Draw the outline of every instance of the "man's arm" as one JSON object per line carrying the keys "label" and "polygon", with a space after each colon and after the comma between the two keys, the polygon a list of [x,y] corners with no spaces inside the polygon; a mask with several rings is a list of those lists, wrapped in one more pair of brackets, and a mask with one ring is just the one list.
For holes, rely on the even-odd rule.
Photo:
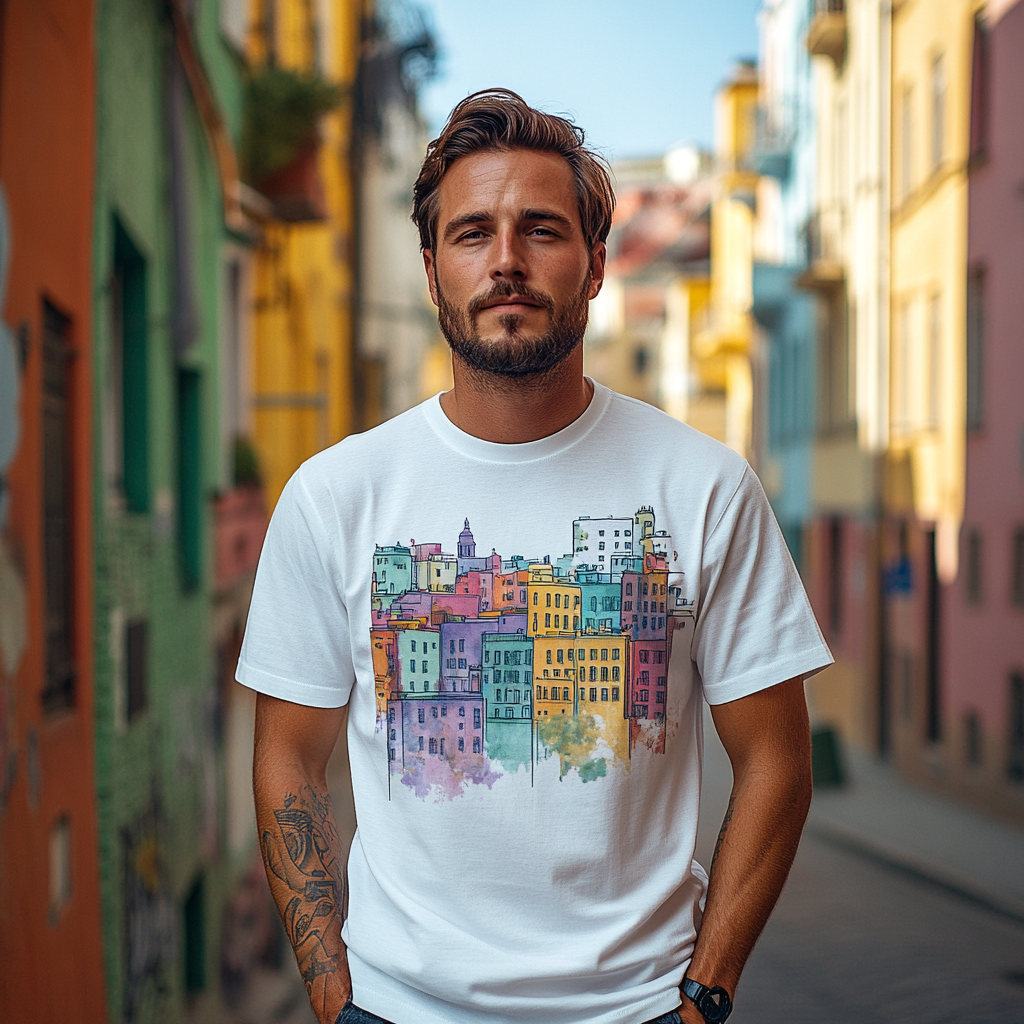
{"label": "man's arm", "polygon": [[[734,996],[741,971],[780,894],[793,862],[810,803],[812,789],[810,732],[802,678],[797,678],[732,702],[711,707],[716,728],[732,764],[734,784],[713,857],[704,916],[687,977],[709,987],[720,986]],[[703,1018],[691,1002],[684,998],[681,1013],[687,1024],[703,1024]]]}
{"label": "man's arm", "polygon": [[341,935],[345,897],[345,873],[326,780],[326,766],[347,716],[347,708],[325,709],[306,707],[261,694],[257,695],[253,780],[258,835],[268,880],[319,1024],[334,1024],[351,991],[346,951]]}

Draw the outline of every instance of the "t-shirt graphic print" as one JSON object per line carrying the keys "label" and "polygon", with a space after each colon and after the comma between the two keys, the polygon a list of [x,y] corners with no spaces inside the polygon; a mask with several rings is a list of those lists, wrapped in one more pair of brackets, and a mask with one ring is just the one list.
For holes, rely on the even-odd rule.
{"label": "t-shirt graphic print", "polygon": [[533,772],[537,760],[558,757],[561,778],[573,771],[586,783],[629,768],[631,752],[639,743],[655,753],[665,752],[668,667],[675,635],[687,643],[693,632],[693,601],[686,598],[682,573],[669,571],[671,538],[657,527],[654,508],[644,505],[628,516],[593,519],[584,515],[571,522],[572,552],[503,557],[496,550],[480,555],[467,517],[454,554],[438,541],[377,546],[373,556],[371,630],[378,731],[386,731],[390,776],[425,798],[433,789],[449,798],[462,795],[465,784],[490,785],[504,773]]}

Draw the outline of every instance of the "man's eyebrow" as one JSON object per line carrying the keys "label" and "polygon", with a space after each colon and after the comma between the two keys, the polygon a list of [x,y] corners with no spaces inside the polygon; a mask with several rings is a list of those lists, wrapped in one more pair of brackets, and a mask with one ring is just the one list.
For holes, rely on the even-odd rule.
{"label": "man's eyebrow", "polygon": [[446,240],[450,238],[465,226],[481,223],[489,221],[493,219],[492,215],[485,211],[476,211],[462,215],[451,220],[446,226],[444,232],[444,237]]}
{"label": "man's eyebrow", "polygon": [[528,209],[520,212],[520,220],[535,221],[553,221],[566,226],[572,226],[570,219],[561,214],[550,210],[536,209]]}

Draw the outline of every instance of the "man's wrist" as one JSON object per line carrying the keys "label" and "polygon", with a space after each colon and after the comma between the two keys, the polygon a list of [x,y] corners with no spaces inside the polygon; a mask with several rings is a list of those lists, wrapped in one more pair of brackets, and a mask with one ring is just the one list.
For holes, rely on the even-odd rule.
{"label": "man's wrist", "polygon": [[723,1024],[732,1012],[732,1002],[730,993],[723,987],[715,985],[708,986],[689,977],[684,977],[680,987],[684,1006],[689,1006],[696,1010],[699,1017],[708,1024]]}

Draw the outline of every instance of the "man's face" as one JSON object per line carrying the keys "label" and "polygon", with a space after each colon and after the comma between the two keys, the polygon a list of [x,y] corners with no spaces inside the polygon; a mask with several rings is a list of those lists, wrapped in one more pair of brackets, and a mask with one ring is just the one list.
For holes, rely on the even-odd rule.
{"label": "man's face", "polygon": [[423,253],[432,297],[439,310],[439,324],[454,352],[472,368],[512,378],[547,372],[562,362],[582,340],[587,325],[588,301],[599,293],[604,274],[605,246],[599,242],[591,253],[586,244],[580,223],[572,171],[564,159],[556,154],[519,149],[506,152],[484,151],[458,159],[440,182],[436,251]]}

